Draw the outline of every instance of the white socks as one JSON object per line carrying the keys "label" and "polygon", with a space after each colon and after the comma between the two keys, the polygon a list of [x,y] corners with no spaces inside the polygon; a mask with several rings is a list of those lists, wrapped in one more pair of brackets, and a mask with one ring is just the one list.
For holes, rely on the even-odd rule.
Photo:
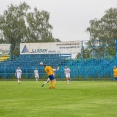
{"label": "white socks", "polygon": [[18,80],[18,83],[20,83],[22,82]]}
{"label": "white socks", "polygon": [[47,84],[47,82],[43,83],[46,84]]}
{"label": "white socks", "polygon": [[68,84],[70,83],[69,80],[67,80]]}

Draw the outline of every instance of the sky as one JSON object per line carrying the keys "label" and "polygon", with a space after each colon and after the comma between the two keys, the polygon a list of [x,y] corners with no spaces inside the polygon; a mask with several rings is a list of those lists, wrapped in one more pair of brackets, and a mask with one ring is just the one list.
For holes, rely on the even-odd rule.
{"label": "sky", "polygon": [[49,22],[53,27],[52,33],[54,38],[57,38],[61,40],[62,41],[75,41],[88,40],[90,39],[89,35],[90,34],[86,32],[86,30],[90,25],[89,26],[89,21],[96,18],[99,19],[104,15],[105,11],[112,7],[113,8],[117,8],[117,0],[1,0],[0,3],[0,14],[3,14],[3,11],[7,9],[7,8],[11,3],[15,5],[19,5],[20,3],[25,1],[30,7],[31,5],[32,12],[35,6],[36,7],[37,7],[39,11],[44,10],[50,13],[50,18]]}

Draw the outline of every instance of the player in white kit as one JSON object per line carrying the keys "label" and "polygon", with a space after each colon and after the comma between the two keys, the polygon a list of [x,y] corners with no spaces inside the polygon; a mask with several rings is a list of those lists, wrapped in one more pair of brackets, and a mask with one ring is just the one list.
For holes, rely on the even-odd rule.
{"label": "player in white kit", "polygon": [[36,81],[38,82],[39,77],[39,73],[37,69],[38,68],[35,68],[34,73]]}
{"label": "player in white kit", "polygon": [[70,79],[71,81],[70,77],[70,73],[71,71],[68,67],[67,65],[64,70],[64,71],[66,78],[67,81],[69,85],[70,83]]}
{"label": "player in white kit", "polygon": [[21,83],[21,79],[22,71],[19,66],[18,69],[17,69],[15,74],[17,77],[18,83]]}

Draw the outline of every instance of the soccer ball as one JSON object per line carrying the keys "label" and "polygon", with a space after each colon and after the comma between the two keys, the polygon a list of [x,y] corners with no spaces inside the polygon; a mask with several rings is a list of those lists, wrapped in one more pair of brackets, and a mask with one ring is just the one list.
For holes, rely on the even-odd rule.
{"label": "soccer ball", "polygon": [[43,62],[40,62],[40,65],[43,65]]}

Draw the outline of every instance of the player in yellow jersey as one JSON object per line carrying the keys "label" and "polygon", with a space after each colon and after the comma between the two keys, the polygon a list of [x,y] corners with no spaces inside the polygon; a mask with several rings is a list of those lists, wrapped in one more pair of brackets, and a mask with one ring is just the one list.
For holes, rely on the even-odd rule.
{"label": "player in yellow jersey", "polygon": [[117,67],[115,65],[113,71],[114,73],[114,77],[117,84]]}
{"label": "player in yellow jersey", "polygon": [[[55,86],[55,81],[57,80],[55,80],[53,68],[50,66],[48,66],[44,64],[43,67],[44,65],[44,69],[46,73],[47,74],[49,79],[50,79],[50,88],[53,88],[54,90]],[[41,86],[43,87],[45,84],[45,83]]]}

